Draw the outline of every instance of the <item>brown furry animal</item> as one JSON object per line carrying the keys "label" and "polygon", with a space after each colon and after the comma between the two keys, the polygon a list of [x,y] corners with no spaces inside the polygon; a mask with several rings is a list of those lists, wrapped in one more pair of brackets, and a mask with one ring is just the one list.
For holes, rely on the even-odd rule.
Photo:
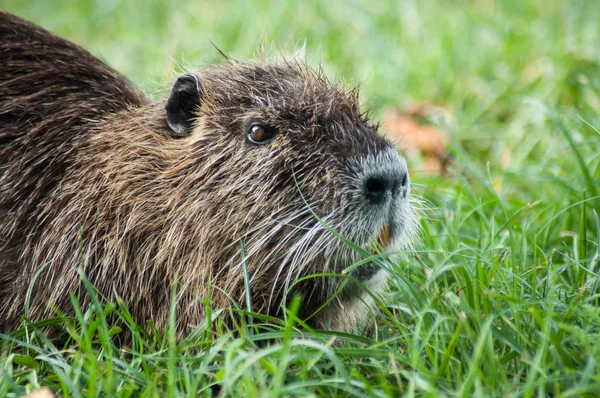
{"label": "brown furry animal", "polygon": [[[138,322],[150,319],[161,329],[166,327],[173,284],[177,281],[177,331],[185,333],[204,320],[204,305],[199,299],[209,295],[213,308],[245,306],[244,263],[248,271],[253,310],[280,316],[282,302],[293,295],[302,296],[302,316],[309,316],[330,299],[340,284],[340,277],[316,277],[297,283],[298,279],[317,273],[341,273],[353,266],[348,275],[378,290],[386,275],[371,263],[355,266],[364,256],[345,242],[342,235],[364,248],[375,235],[389,253],[405,246],[416,223],[409,200],[409,181],[405,161],[359,110],[356,91],[348,91],[298,62],[245,64],[229,61],[200,73],[180,75],[165,102],[152,103],[126,79],[76,45],[9,14],[0,12],[0,332],[15,329],[23,316],[34,320],[53,315],[56,310],[72,314],[69,294],[79,292],[84,305],[88,300],[76,271],[80,267],[90,281],[108,301],[121,296]],[[316,326],[347,330],[359,325],[364,316],[360,303],[368,296],[350,282],[330,304],[310,321]],[[25,305],[27,289],[31,291],[29,303]],[[242,241],[246,257],[241,258]]]}

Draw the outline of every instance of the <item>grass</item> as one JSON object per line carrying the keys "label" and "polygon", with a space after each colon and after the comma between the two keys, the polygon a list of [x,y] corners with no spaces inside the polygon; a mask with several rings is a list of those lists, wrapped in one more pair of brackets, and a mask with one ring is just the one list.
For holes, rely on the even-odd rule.
{"label": "grass", "polygon": [[[392,296],[380,309],[383,315],[374,339],[319,330],[300,339],[292,315],[282,322],[253,316],[230,331],[216,318],[216,334],[202,325],[184,341],[154,332],[151,326],[133,324],[123,303],[96,303],[63,324],[70,337],[64,344],[47,339],[40,330],[44,324],[28,324],[12,336],[0,335],[0,396],[16,397],[45,385],[61,396],[320,396],[537,396],[576,397],[600,395],[600,218],[600,60],[597,49],[600,9],[593,1],[445,1],[441,0],[292,2],[169,2],[65,1],[24,3],[18,0],[1,0],[0,6],[81,44],[151,92],[159,92],[177,72],[220,60],[210,41],[235,58],[252,58],[261,40],[286,53],[305,44],[309,62],[362,87],[362,102],[376,111],[387,105],[402,106],[412,102],[426,102],[445,107],[452,116],[445,126],[453,138],[450,176],[432,176],[422,173],[420,159],[410,159],[416,190],[430,202],[416,251],[391,271]],[[110,313],[117,313],[132,334],[132,342],[127,349],[117,348],[121,332],[105,321]],[[60,324],[52,318],[46,324]]]}

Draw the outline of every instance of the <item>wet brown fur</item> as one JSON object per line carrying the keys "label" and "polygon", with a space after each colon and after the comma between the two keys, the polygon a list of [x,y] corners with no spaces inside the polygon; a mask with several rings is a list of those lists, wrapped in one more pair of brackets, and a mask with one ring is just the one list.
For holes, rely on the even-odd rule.
{"label": "wet brown fur", "polygon": [[[213,308],[231,307],[232,301],[244,306],[243,260],[249,268],[253,310],[278,315],[281,302],[297,278],[319,272],[339,272],[360,257],[320,224],[313,212],[355,241],[365,242],[369,234],[350,225],[360,217],[353,209],[353,191],[339,182],[347,159],[391,147],[359,112],[356,93],[329,82],[322,76],[297,63],[243,64],[230,61],[202,72],[203,101],[191,135],[181,138],[171,136],[164,115],[164,102],[152,103],[125,78],[77,46],[9,14],[0,11],[0,332],[15,328],[24,314],[25,293],[31,287],[28,318],[37,319],[53,315],[56,309],[72,314],[69,294],[80,290],[78,267],[106,299],[123,298],[138,323],[150,318],[160,329],[166,327],[173,283],[178,280],[177,325],[180,332],[188,331],[204,319],[204,305],[197,300],[206,296],[211,284]],[[317,278],[292,289],[303,296],[306,315],[326,301],[339,281]],[[280,132],[272,145],[254,146],[246,140],[247,125],[256,119],[269,124]],[[243,242],[248,257],[242,260],[239,242]]]}

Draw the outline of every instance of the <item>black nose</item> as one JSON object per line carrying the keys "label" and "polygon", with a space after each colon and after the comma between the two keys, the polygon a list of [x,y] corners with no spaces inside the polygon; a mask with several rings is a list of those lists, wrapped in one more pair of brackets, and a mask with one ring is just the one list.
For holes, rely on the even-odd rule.
{"label": "black nose", "polygon": [[391,199],[401,197],[405,199],[408,191],[408,176],[406,172],[400,168],[387,169],[377,170],[366,176],[364,186],[364,192],[367,199],[374,204],[382,204]]}

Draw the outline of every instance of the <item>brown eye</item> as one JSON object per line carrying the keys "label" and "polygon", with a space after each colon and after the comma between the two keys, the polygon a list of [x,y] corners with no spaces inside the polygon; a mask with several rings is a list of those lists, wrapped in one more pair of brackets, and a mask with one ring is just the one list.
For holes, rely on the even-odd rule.
{"label": "brown eye", "polygon": [[253,143],[258,144],[265,144],[274,137],[274,131],[270,128],[266,126],[259,124],[253,124],[250,128],[248,135],[248,139]]}

